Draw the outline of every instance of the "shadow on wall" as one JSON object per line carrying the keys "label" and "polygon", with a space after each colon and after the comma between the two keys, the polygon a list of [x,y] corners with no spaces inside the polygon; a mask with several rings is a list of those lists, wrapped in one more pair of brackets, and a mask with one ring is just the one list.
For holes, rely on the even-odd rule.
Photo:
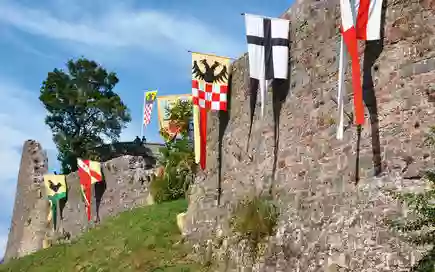
{"label": "shadow on wall", "polygon": [[[272,84],[272,102],[274,125],[274,147],[273,158],[272,171],[269,189],[269,196],[273,196],[273,186],[274,184],[278,158],[279,142],[279,138],[280,116],[283,105],[286,100],[290,90],[291,72],[291,42],[289,44],[288,75],[287,79],[273,79]],[[249,88],[250,92],[250,123],[247,142],[247,153],[249,149],[250,138],[252,132],[253,120],[256,106],[257,102],[257,98],[259,86],[259,81],[256,79],[250,78],[250,84]],[[291,40],[291,34],[289,30],[288,37],[288,41],[292,41]]]}
{"label": "shadow on wall", "polygon": [[[272,82],[272,101],[274,124],[274,154],[272,170],[272,177],[269,190],[269,195],[273,196],[273,187],[277,164],[279,145],[279,136],[280,116],[282,107],[289,93],[291,76],[290,74],[291,68],[291,63],[289,60],[288,65],[288,79],[274,79]],[[220,205],[222,178],[222,155],[223,138],[229,122],[231,114],[232,82],[232,77],[233,69],[231,69],[231,73],[228,80],[229,84],[228,96],[227,111],[219,111],[219,128],[218,151],[218,173],[217,196],[217,205]],[[250,78],[248,87],[250,100],[250,122],[246,146],[246,152],[251,162],[254,158],[249,155],[249,147],[255,111],[259,86],[259,80],[252,78]],[[248,57],[247,65],[249,68],[249,57]],[[291,44],[287,50],[291,51]],[[289,31],[289,42],[290,38],[291,33]]]}
{"label": "shadow on wall", "polygon": [[100,182],[95,183],[94,188],[95,203],[96,211],[96,221],[99,222],[100,222],[100,211],[101,201],[105,192],[107,188],[107,184],[105,176],[103,169],[101,170],[102,176],[102,181]]}
{"label": "shadow on wall", "polygon": [[218,173],[217,196],[217,204],[219,207],[222,191],[221,192],[222,185],[222,161],[223,153],[222,155],[223,138],[229,122],[231,114],[232,86],[233,73],[233,69],[230,69],[230,73],[228,79],[229,85],[228,83],[227,102],[227,111],[219,111],[218,115],[219,119],[219,128],[218,151]]}
{"label": "shadow on wall", "polygon": [[[105,177],[103,168],[103,164],[101,164],[101,169],[102,179],[101,181],[94,184],[93,190],[95,199],[96,215],[96,222],[100,222],[99,212],[102,198],[107,188],[107,185]],[[59,219],[63,221],[64,219],[64,210],[68,202],[68,194],[67,193],[66,197],[59,200]]]}
{"label": "shadow on wall", "polygon": [[[363,86],[363,96],[364,102],[369,112],[371,128],[372,151],[373,159],[374,175],[377,176],[382,173],[382,164],[379,131],[379,123],[377,101],[373,80],[372,69],[377,73],[377,67],[373,65],[379,57],[383,50],[385,27],[386,10],[388,5],[388,1],[384,0],[383,3],[381,19],[381,39],[373,41],[366,41],[365,45],[363,65],[363,78],[362,82]],[[355,175],[355,182],[358,183],[360,178],[359,175],[359,159],[360,151],[361,127],[357,127],[357,141]]]}
{"label": "shadow on wall", "polygon": [[274,155],[272,169],[272,177],[270,186],[269,191],[269,196],[273,196],[273,186],[274,184],[277,165],[279,145],[280,117],[282,107],[285,102],[289,92],[291,76],[290,73],[291,69],[289,61],[289,65],[288,69],[289,73],[288,75],[288,79],[275,79],[272,84],[273,84],[273,105],[274,127]]}

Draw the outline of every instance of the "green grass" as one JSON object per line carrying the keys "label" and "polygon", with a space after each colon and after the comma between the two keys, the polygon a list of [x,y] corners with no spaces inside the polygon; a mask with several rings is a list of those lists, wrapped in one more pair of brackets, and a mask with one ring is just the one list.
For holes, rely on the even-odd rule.
{"label": "green grass", "polygon": [[0,266],[0,271],[22,272],[75,272],[82,271],[91,272],[120,271],[124,272],[131,271],[175,272],[204,271],[204,268],[189,257],[189,251],[187,247],[182,245],[175,245],[181,238],[176,222],[176,215],[186,210],[187,206],[186,201],[180,200],[136,209],[121,214],[116,217],[108,219],[99,226],[91,230],[69,245],[57,245],[16,260],[12,260],[8,263]]}

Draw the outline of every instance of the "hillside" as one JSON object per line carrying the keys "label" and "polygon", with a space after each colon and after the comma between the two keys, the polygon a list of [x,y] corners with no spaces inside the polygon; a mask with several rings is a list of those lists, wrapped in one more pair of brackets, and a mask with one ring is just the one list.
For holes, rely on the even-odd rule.
{"label": "hillside", "polygon": [[186,210],[186,201],[175,201],[173,202],[134,209],[107,220],[99,226],[91,230],[70,245],[57,245],[17,260],[12,260],[7,264],[0,266],[0,272],[12,271],[40,272],[101,271],[201,271],[201,266],[193,262],[187,254],[187,250],[181,245],[174,245],[181,239],[176,222],[176,214]]}

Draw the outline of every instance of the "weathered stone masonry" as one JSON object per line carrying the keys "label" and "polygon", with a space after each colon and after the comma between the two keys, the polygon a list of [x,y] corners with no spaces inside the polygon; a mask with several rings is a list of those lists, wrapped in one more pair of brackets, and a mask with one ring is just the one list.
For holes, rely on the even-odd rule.
{"label": "weathered stone masonry", "polygon": [[[42,242],[45,236],[45,225],[43,220],[46,220],[48,211],[46,208],[48,203],[45,197],[45,192],[43,182],[43,176],[47,171],[48,164],[47,157],[40,144],[31,140],[29,140],[24,143],[18,178],[14,208],[8,241],[5,256],[5,260],[15,257],[20,257],[25,255],[29,252],[36,251],[42,247]],[[26,187],[21,185],[26,183]]]}
{"label": "weathered stone masonry", "polygon": [[[253,267],[255,271],[322,271],[336,264],[351,271],[405,271],[419,259],[423,250],[406,244],[393,235],[382,221],[387,215],[401,212],[402,208],[384,193],[384,188],[397,188],[416,189],[421,187],[422,181],[415,178],[421,170],[434,166],[434,152],[423,145],[424,136],[430,126],[435,124],[434,112],[435,76],[435,13],[433,1],[417,1],[385,0],[386,12],[384,30],[383,50],[365,75],[366,91],[370,82],[368,75],[372,75],[376,97],[380,148],[376,147],[375,124],[371,127],[367,110],[367,122],[363,127],[360,144],[359,163],[357,167],[357,135],[355,126],[350,125],[341,141],[335,140],[337,113],[337,106],[334,101],[337,90],[339,35],[339,9],[337,0],[319,1],[297,1],[284,15],[291,20],[290,91],[280,113],[279,142],[275,176],[272,176],[274,160],[274,133],[271,94],[267,97],[265,118],[261,121],[258,104],[249,148],[247,148],[247,136],[249,128],[248,61],[246,55],[234,63],[229,120],[222,142],[222,185],[221,206],[217,208],[219,129],[224,121],[218,118],[219,113],[211,113],[209,117],[207,146],[208,154],[206,172],[197,178],[191,192],[186,219],[187,237],[201,249],[205,249],[207,239],[216,240],[216,236],[222,236],[223,242],[214,245],[213,254],[219,264],[228,263],[227,271],[238,271],[243,267]],[[261,257],[253,261],[244,243],[235,242],[227,222],[232,208],[241,198],[252,192],[267,193],[272,181],[274,198],[281,210],[276,236],[270,238]],[[349,115],[353,111],[350,76],[348,72],[346,111]],[[365,57],[373,57],[382,48],[372,42]],[[374,163],[382,166],[382,173],[376,178]],[[369,104],[375,104],[369,98],[367,90],[365,97]],[[355,183],[357,175],[360,181]]]}

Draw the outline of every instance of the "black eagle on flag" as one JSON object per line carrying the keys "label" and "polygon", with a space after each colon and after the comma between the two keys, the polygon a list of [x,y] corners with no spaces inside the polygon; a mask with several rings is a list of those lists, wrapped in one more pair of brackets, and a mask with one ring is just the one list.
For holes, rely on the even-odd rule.
{"label": "black eagle on flag", "polygon": [[[197,61],[195,60],[193,64],[192,71],[192,75],[193,73],[194,77],[200,80],[203,80],[208,83],[226,83],[228,79],[228,75],[227,66],[223,65],[217,61],[215,61],[211,67],[208,63],[206,59],[202,59],[200,62],[204,65],[205,69],[205,72],[202,72],[198,65]],[[220,72],[216,75],[215,76],[215,71],[219,66],[223,66]]]}

